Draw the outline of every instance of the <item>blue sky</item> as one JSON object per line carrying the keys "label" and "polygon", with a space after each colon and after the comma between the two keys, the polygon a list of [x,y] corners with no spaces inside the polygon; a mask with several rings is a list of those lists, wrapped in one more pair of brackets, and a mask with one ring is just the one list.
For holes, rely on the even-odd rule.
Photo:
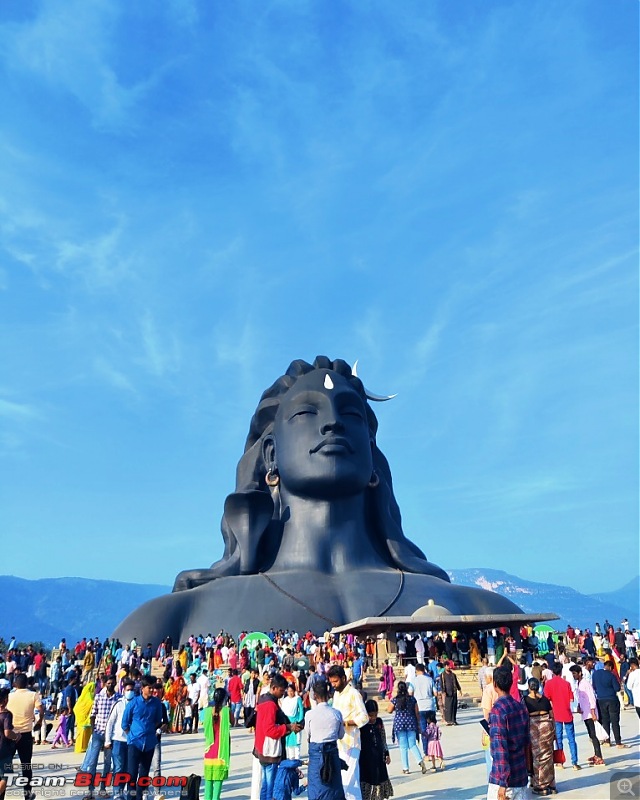
{"label": "blue sky", "polygon": [[617,588],[638,573],[638,4],[630,2],[303,2],[154,2],[3,0],[0,13],[0,525],[6,550],[2,571],[28,578],[69,575],[171,583],[180,569],[209,566],[222,552],[219,521],[258,396],[296,358],[359,358],[359,373],[371,391],[399,394],[378,411],[380,445],[390,461],[406,534],[443,568],[496,567],[529,579],[569,584],[586,593]]}

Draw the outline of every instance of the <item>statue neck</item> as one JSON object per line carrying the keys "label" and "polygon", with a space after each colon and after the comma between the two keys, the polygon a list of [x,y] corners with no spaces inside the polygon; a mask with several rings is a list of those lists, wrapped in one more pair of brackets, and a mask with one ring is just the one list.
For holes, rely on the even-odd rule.
{"label": "statue neck", "polygon": [[364,495],[334,499],[329,501],[295,496],[281,490],[281,519],[283,523],[282,538],[277,557],[271,567],[273,571],[296,569],[311,570],[329,574],[346,572],[354,568],[381,567],[387,566],[374,547],[365,525]]}

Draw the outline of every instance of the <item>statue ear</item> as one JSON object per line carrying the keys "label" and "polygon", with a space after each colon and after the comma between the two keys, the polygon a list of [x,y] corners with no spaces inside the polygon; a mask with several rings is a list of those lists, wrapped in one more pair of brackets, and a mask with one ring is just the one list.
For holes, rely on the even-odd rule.
{"label": "statue ear", "polygon": [[263,460],[267,470],[274,465],[276,457],[275,442],[273,435],[269,434],[264,437],[262,444],[262,452]]}

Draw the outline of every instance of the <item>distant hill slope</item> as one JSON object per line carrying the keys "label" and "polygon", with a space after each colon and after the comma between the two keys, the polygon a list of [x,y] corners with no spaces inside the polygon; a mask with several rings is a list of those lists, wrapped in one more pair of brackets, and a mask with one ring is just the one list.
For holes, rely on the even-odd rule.
{"label": "distant hill slope", "polygon": [[20,641],[40,640],[50,645],[57,645],[62,637],[66,637],[68,643],[73,644],[84,636],[105,638],[128,613],[147,600],[171,591],[171,587],[79,578],[52,578],[29,580],[8,576],[0,576],[0,595],[3,599],[0,620],[0,635],[8,641],[13,634]]}
{"label": "distant hill slope", "polygon": [[[613,603],[625,609],[633,610],[633,617],[629,614],[625,615],[632,624],[636,624],[640,613],[640,575],[618,590],[605,593],[601,593],[592,595],[595,599],[605,603]],[[610,622],[617,627],[620,620],[609,618]]]}
{"label": "distant hill slope", "polygon": [[[570,587],[528,581],[499,570],[479,568],[475,569],[452,570],[448,572],[453,583],[469,586],[475,586],[497,592],[507,597],[522,608],[526,612],[554,612],[562,618],[554,623],[558,628],[565,627],[569,623],[580,628],[589,627],[593,629],[596,621],[603,623],[605,619],[616,625],[626,616],[633,627],[639,625],[639,618],[637,596],[634,604],[627,604],[627,586],[631,586],[634,581],[616,592],[598,596],[583,595]],[[635,579],[636,587],[639,579]]]}
{"label": "distant hill slope", "polygon": [[[43,641],[49,645],[56,645],[63,636],[71,645],[84,636],[106,638],[127,614],[147,600],[170,591],[168,586],[72,578],[29,580],[8,576],[0,576],[0,595],[3,599],[0,620],[0,635],[7,640],[14,634],[19,641]],[[597,596],[584,595],[569,587],[528,581],[498,570],[481,568],[449,571],[453,583],[483,588],[505,595],[527,612],[549,612],[557,614],[562,618],[555,623],[558,628],[565,627],[569,622],[578,627],[593,627],[597,620],[602,624],[606,618],[616,625],[626,616],[633,627],[639,624],[637,578],[617,591]]]}

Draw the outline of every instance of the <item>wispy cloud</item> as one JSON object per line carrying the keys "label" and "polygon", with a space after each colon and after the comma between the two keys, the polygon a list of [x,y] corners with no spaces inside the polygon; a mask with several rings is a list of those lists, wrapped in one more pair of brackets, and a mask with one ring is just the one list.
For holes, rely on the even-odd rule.
{"label": "wispy cloud", "polygon": [[6,419],[16,421],[24,421],[39,418],[41,415],[38,409],[32,405],[23,403],[19,403],[0,398],[0,416]]}
{"label": "wispy cloud", "polygon": [[181,363],[181,350],[179,341],[175,334],[161,334],[152,313],[147,309],[140,321],[140,326],[144,356],[142,364],[156,377],[162,377],[169,373],[174,373],[179,371]]}
{"label": "wispy cloud", "polygon": [[125,239],[128,234],[127,221],[123,215],[118,216],[107,229],[90,236],[73,235],[69,221],[58,219],[27,205],[16,208],[8,197],[0,197],[0,209],[2,216],[0,223],[0,245],[11,257],[31,270],[43,287],[49,286],[56,272],[83,286],[92,293],[112,289],[126,278],[132,278],[134,261],[125,244]]}
{"label": "wispy cloud", "polygon": [[217,325],[214,341],[214,347],[216,362],[221,366],[231,366],[237,368],[246,374],[250,373],[254,368],[260,353],[260,333],[256,326],[249,320],[245,320],[241,325],[230,330],[225,329],[224,325]]}
{"label": "wispy cloud", "polygon": [[23,70],[48,83],[52,88],[69,92],[92,113],[94,124],[99,128],[121,128],[129,124],[130,111],[147,88],[147,81],[141,81],[127,87],[120,82],[110,61],[113,56],[111,44],[119,17],[118,5],[102,0],[86,3],[81,0],[70,0],[62,6],[48,0],[42,4],[38,16],[26,22],[4,26],[1,39],[8,63],[14,71]]}
{"label": "wispy cloud", "polygon": [[122,370],[115,367],[105,357],[99,356],[94,361],[94,371],[97,376],[113,388],[126,393],[131,396],[138,398],[138,391],[133,383]]}
{"label": "wispy cloud", "polygon": [[454,287],[429,315],[431,320],[411,346],[401,379],[404,389],[408,390],[422,383],[433,364],[442,345],[443,336],[447,328],[452,322],[457,301],[458,290]]}
{"label": "wispy cloud", "polygon": [[56,253],[55,268],[64,274],[78,278],[84,283],[89,290],[96,291],[112,288],[127,277],[131,277],[133,259],[124,253],[125,249],[122,245],[125,223],[124,219],[118,219],[110,229],[94,238],[84,241],[62,240],[55,243]]}

